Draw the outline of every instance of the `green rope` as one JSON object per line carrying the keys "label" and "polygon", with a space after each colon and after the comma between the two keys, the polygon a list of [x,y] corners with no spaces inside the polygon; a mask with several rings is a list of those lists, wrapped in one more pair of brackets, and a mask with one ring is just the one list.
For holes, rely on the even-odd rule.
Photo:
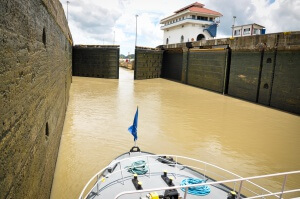
{"label": "green rope", "polygon": [[140,161],[136,161],[131,164],[131,166],[124,167],[128,169],[127,171],[133,174],[142,175],[148,172],[148,166],[147,166],[145,161],[143,160],[138,160]]}

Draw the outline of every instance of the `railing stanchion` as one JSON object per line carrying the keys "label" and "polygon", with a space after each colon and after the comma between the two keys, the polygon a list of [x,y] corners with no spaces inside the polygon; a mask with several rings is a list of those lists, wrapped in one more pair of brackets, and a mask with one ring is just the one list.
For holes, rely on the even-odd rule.
{"label": "railing stanchion", "polygon": [[175,161],[176,161],[175,164],[175,180],[177,176],[177,155]]}
{"label": "railing stanchion", "polygon": [[188,192],[188,187],[186,187],[185,190],[184,199],[186,199]]}
{"label": "railing stanchion", "polygon": [[283,194],[286,183],[287,177],[287,173],[285,176],[284,174],[284,179],[281,192],[280,197],[280,199],[281,199]]}
{"label": "railing stanchion", "polygon": [[238,194],[237,198],[239,199],[241,194],[242,184],[243,184],[243,180],[241,180],[241,181]]}
{"label": "railing stanchion", "polygon": [[234,182],[234,185],[233,190],[236,191],[235,186],[236,188],[236,182]]}
{"label": "railing stanchion", "polygon": [[99,175],[97,175],[97,197],[99,194],[99,182],[98,184],[99,180]]}
{"label": "railing stanchion", "polygon": [[151,178],[151,171],[149,161],[149,156],[147,156],[147,159],[149,171],[149,178]]}
{"label": "railing stanchion", "polygon": [[119,162],[120,168],[120,169],[122,177],[122,183],[124,186],[124,179],[121,165],[121,161]]}

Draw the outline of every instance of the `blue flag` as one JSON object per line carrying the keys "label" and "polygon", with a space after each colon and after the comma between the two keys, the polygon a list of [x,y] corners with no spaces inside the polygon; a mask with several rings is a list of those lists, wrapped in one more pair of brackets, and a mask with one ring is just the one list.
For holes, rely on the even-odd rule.
{"label": "blue flag", "polygon": [[137,136],[137,132],[138,118],[138,106],[136,112],[133,123],[133,125],[128,128],[128,131],[133,135],[134,139],[134,141],[136,141],[138,137]]}

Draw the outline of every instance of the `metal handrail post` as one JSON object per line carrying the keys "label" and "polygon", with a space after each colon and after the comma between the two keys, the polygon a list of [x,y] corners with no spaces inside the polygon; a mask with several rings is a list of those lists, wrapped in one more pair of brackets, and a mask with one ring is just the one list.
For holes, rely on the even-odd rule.
{"label": "metal handrail post", "polygon": [[149,178],[151,178],[151,171],[149,161],[149,157],[147,155],[147,160],[149,168]]}
{"label": "metal handrail post", "polygon": [[175,166],[175,180],[177,176],[177,155],[176,157],[175,161],[176,159]]}
{"label": "metal handrail post", "polygon": [[239,199],[241,194],[242,184],[243,184],[243,180],[241,180],[240,187],[239,188],[238,197],[237,198]]}
{"label": "metal handrail post", "polygon": [[99,194],[99,175],[97,175],[97,197]]}
{"label": "metal handrail post", "polygon": [[122,183],[124,186],[124,179],[121,165],[121,162],[119,162],[121,174],[122,176]]}
{"label": "metal handrail post", "polygon": [[286,183],[287,177],[287,175],[285,175],[282,187],[281,194],[280,195],[280,199],[281,199],[283,194]]}
{"label": "metal handrail post", "polygon": [[185,190],[184,199],[186,199],[188,192],[188,187],[186,187]]}

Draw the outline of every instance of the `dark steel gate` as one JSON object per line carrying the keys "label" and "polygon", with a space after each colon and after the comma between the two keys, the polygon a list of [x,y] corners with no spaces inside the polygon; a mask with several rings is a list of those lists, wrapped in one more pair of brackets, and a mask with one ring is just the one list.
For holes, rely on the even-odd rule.
{"label": "dark steel gate", "polygon": [[162,71],[161,77],[164,78],[173,80],[180,81],[182,80],[182,76],[183,60],[183,52],[182,48],[175,48],[171,49],[166,49],[163,54],[163,58]]}

